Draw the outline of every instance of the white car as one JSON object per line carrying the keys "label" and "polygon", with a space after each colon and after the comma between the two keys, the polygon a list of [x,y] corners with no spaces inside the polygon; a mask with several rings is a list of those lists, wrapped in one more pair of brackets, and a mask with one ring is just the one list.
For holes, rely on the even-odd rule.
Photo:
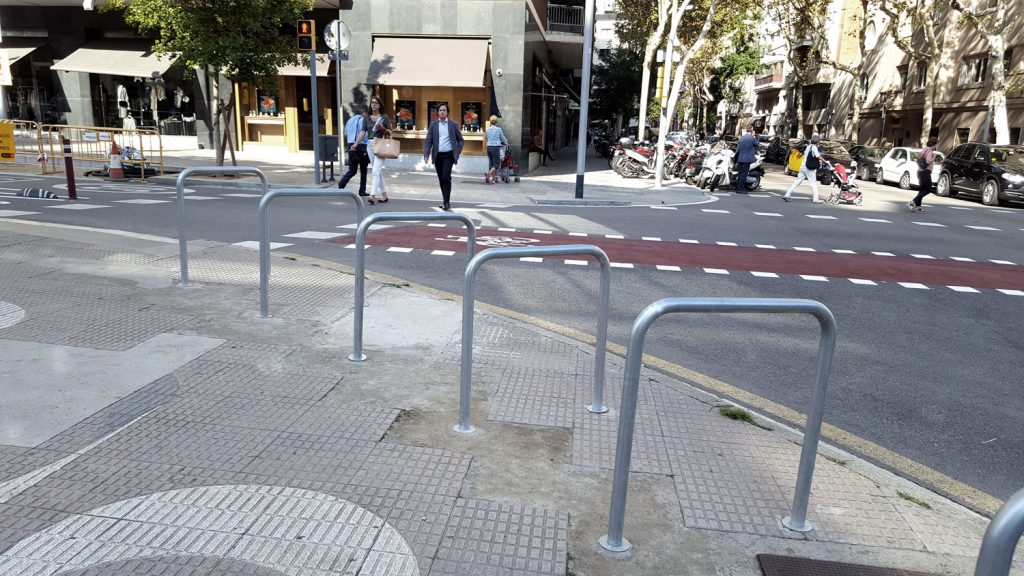
{"label": "white car", "polygon": [[[918,169],[917,161],[923,149],[921,148],[897,147],[890,150],[877,165],[875,179],[877,183],[882,184],[889,182],[896,182],[901,189],[917,188],[918,184]],[[941,171],[941,165],[946,157],[941,153],[936,151],[932,174],[933,185],[937,182]]]}

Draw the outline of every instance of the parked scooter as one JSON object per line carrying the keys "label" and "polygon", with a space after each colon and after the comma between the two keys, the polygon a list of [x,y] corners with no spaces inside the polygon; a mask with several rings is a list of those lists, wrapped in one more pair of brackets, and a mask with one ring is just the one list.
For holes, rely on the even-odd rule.
{"label": "parked scooter", "polygon": [[712,193],[719,186],[729,186],[731,181],[730,178],[730,169],[734,153],[728,146],[723,143],[712,148],[711,153],[705,158],[700,171],[697,176],[697,187],[703,190],[706,186]]}

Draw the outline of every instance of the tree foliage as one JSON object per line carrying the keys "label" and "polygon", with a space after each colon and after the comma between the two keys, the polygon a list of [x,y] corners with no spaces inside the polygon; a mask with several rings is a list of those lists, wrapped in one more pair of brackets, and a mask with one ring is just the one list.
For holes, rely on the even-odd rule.
{"label": "tree foliage", "polygon": [[122,11],[124,20],[144,34],[155,36],[154,48],[157,54],[176,54],[175,65],[186,69],[211,68],[237,81],[244,81],[269,90],[276,90],[278,83],[278,66],[299,63],[294,41],[294,22],[313,7],[313,0],[109,0],[100,8],[105,11]]}
{"label": "tree foliage", "polygon": [[621,47],[611,51],[597,63],[593,67],[592,109],[595,117],[609,119],[617,117],[631,118],[636,111],[639,99],[637,89],[641,79],[642,55]]}

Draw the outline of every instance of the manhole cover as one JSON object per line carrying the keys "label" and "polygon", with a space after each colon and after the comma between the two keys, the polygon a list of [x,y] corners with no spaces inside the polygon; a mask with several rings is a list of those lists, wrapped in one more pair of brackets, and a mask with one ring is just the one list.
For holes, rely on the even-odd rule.
{"label": "manhole cover", "polygon": [[25,311],[21,308],[11,303],[3,301],[0,301],[0,330],[14,325],[24,319]]}

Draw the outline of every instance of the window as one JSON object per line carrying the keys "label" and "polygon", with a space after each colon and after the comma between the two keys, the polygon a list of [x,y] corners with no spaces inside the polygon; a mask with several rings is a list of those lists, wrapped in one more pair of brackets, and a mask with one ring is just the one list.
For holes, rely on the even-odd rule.
{"label": "window", "polygon": [[919,61],[916,66],[915,83],[915,89],[920,90],[924,89],[927,83],[928,68],[927,63],[923,61]]}
{"label": "window", "polygon": [[956,128],[956,143],[960,144],[969,142],[970,128]]}
{"label": "window", "polygon": [[909,70],[909,65],[900,65],[902,66],[897,66],[896,70],[898,74],[898,85],[900,88],[900,92],[903,92],[906,86],[908,78]]}
{"label": "window", "polygon": [[989,150],[988,146],[976,146],[972,159],[974,161],[988,162],[989,158]]}
{"label": "window", "polygon": [[1020,145],[1021,137],[1021,131],[1023,130],[1019,127],[1010,129],[1010,145]]}
{"label": "window", "polygon": [[1013,73],[1013,60],[1014,48],[1010,47],[1004,53],[1003,61],[1004,63],[1004,69],[1006,74],[1010,74]]}
{"label": "window", "polygon": [[966,59],[965,58],[959,81],[961,86],[982,83],[986,80],[987,74],[988,56],[979,56]]}
{"label": "window", "polygon": [[867,25],[865,29],[865,49],[870,50],[874,49],[877,44],[877,36],[876,27],[874,21],[870,21]]}
{"label": "window", "polygon": [[860,79],[859,93],[859,97],[861,102],[865,102],[867,99],[867,95],[869,84],[868,78],[867,74],[861,74]]}

